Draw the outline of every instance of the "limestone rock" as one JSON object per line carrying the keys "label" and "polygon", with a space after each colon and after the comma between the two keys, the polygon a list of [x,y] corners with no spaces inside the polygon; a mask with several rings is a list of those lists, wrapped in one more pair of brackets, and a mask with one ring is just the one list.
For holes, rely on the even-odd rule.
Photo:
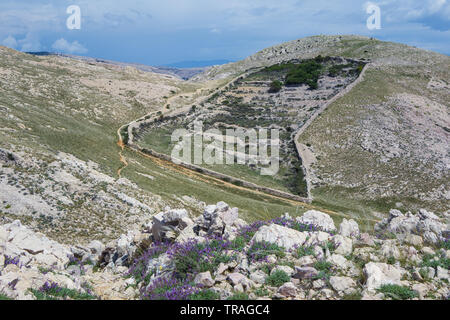
{"label": "limestone rock", "polygon": [[384,263],[380,263],[368,262],[364,267],[363,271],[367,279],[366,286],[368,290],[374,290],[385,284],[394,284],[401,285],[401,278],[404,273],[404,271],[392,265]]}
{"label": "limestone rock", "polygon": [[183,209],[176,209],[174,210],[168,210],[164,212],[159,213],[153,217],[152,234],[155,240],[159,242],[170,240],[175,240],[167,238],[167,233],[170,231],[175,231],[175,234],[179,234],[180,231],[184,229],[189,225],[194,223],[189,219],[187,211]]}
{"label": "limestone rock", "polygon": [[206,272],[205,272],[197,274],[194,280],[194,283],[203,287],[207,287],[208,288],[213,286],[215,282],[212,278],[210,272],[208,271]]}
{"label": "limestone rock", "polygon": [[310,210],[306,212],[300,217],[296,219],[298,220],[297,221],[304,224],[316,226],[317,227],[324,231],[335,231],[336,229],[334,222],[331,217],[327,214],[316,210]]}
{"label": "limestone rock", "polygon": [[316,277],[319,273],[315,268],[311,267],[295,267],[295,272],[293,276],[293,278],[300,279],[310,279]]}
{"label": "limestone rock", "polygon": [[294,273],[294,269],[288,266],[277,266],[271,270],[271,275],[278,271],[282,271],[286,273],[287,274],[291,277]]}
{"label": "limestone rock", "polygon": [[275,244],[286,249],[291,249],[295,246],[302,246],[306,239],[306,234],[292,229],[275,224],[272,224],[268,226],[262,226],[256,233],[252,239],[252,243],[264,241],[270,243]]}
{"label": "limestone rock", "polygon": [[357,223],[357,222],[352,219],[348,220],[344,218],[339,228],[339,234],[340,234],[345,237],[358,237],[359,235],[359,227]]}
{"label": "limestone rock", "polygon": [[295,297],[297,294],[297,289],[295,285],[291,282],[286,282],[288,283],[284,283],[278,290],[278,293],[283,296],[286,297]]}
{"label": "limestone rock", "polygon": [[336,249],[335,248],[335,253],[343,255],[348,255],[352,253],[353,249],[353,242],[351,238],[345,237],[341,235],[336,235],[333,239]]}
{"label": "limestone rock", "polygon": [[342,294],[349,294],[355,291],[356,284],[354,280],[349,277],[345,277],[333,276],[331,277],[330,278],[330,284],[333,288],[335,290],[339,293]]}

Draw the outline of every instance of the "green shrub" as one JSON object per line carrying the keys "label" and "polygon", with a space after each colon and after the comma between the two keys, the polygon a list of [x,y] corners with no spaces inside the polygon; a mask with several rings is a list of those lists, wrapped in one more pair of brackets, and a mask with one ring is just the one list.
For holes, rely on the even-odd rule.
{"label": "green shrub", "polygon": [[126,126],[121,129],[120,134],[122,138],[122,142],[125,144],[127,144],[129,140],[128,130],[128,126]]}
{"label": "green shrub", "polygon": [[390,257],[387,259],[387,263],[392,265],[395,264],[396,261],[394,257],[390,256],[392,257]]}
{"label": "green shrub", "polygon": [[269,295],[270,294],[269,290],[266,289],[266,288],[262,286],[258,288],[253,292],[259,297],[264,297]]}
{"label": "green shrub", "polygon": [[242,251],[247,244],[245,237],[241,236],[237,236],[232,242],[232,248],[238,251]]}
{"label": "green shrub", "polygon": [[314,255],[314,251],[313,247],[304,247],[300,246],[296,251],[296,255],[298,259],[299,258],[306,256]]}
{"label": "green shrub", "polygon": [[325,251],[327,248],[332,255],[334,253],[336,249],[336,245],[331,241],[327,241],[321,246]]}
{"label": "green shrub", "polygon": [[[175,268],[177,272],[182,278],[186,278],[189,273],[194,274],[208,271],[212,272],[217,268],[220,263],[226,263],[231,261],[234,258],[223,253],[224,248],[222,247],[223,241],[216,240],[212,240],[205,243],[187,242],[179,245],[178,248],[174,254],[173,259],[175,264]],[[209,253],[205,253],[206,250]]]}
{"label": "green shrub", "polygon": [[450,250],[450,240],[443,240],[445,241],[441,241],[438,246],[443,249],[448,250]]}
{"label": "green shrub", "polygon": [[192,300],[216,300],[220,299],[220,294],[210,289],[206,289],[206,290],[201,291],[190,296],[189,299]]}
{"label": "green shrub", "polygon": [[342,299],[343,300],[361,300],[362,296],[360,292],[356,291],[355,292],[348,294],[344,295]]}
{"label": "green shrub", "polygon": [[450,269],[450,259],[445,257],[446,256],[433,255],[427,254],[425,255],[424,255],[420,266],[423,267],[431,267],[435,269],[439,266],[445,269]]}
{"label": "green shrub", "polygon": [[3,300],[12,300],[12,299],[5,295],[0,293],[0,301]]}
{"label": "green shrub", "polygon": [[245,293],[234,293],[233,295],[227,298],[227,300],[249,300],[249,298],[247,294]]}
{"label": "green shrub", "polygon": [[285,255],[284,248],[278,246],[278,245],[266,242],[256,242],[251,246],[247,252],[247,255],[250,261],[259,261],[272,254],[278,257],[284,257]]}
{"label": "green shrub", "polygon": [[317,279],[323,279],[327,280],[330,278],[331,274],[331,269],[332,265],[331,263],[324,260],[320,260],[322,261],[319,261],[314,264],[314,268],[318,270],[319,272],[319,274],[314,278]]}
{"label": "green shrub", "polygon": [[283,87],[283,83],[281,81],[275,80],[274,82],[273,80],[270,86],[269,92],[271,93],[275,93],[279,92],[282,88]]}
{"label": "green shrub", "polygon": [[331,268],[332,264],[330,262],[323,260],[319,260],[321,261],[317,261],[314,265],[314,269],[315,267],[318,271],[322,271],[329,270]]}
{"label": "green shrub", "polygon": [[286,85],[295,85],[304,84],[308,85],[312,89],[318,89],[318,81],[320,74],[321,68],[322,68],[321,64],[316,62],[317,61],[309,60],[295,66],[296,67],[289,71],[286,77],[286,82],[285,80]]}
{"label": "green shrub", "polygon": [[93,300],[98,298],[88,293],[86,293],[76,290],[62,287],[55,283],[46,283],[38,290],[34,289],[30,289],[30,292],[35,296],[37,300],[57,300],[61,299],[66,300],[66,299],[79,300]]}
{"label": "green shrub", "polygon": [[285,283],[290,281],[290,279],[289,275],[285,272],[281,270],[277,270],[274,272],[266,278],[266,284],[273,286],[279,287]]}
{"label": "green shrub", "polygon": [[411,299],[417,297],[418,295],[416,292],[406,287],[397,285],[389,284],[381,286],[379,289],[376,290],[384,294],[385,296],[390,297],[395,300],[402,300]]}

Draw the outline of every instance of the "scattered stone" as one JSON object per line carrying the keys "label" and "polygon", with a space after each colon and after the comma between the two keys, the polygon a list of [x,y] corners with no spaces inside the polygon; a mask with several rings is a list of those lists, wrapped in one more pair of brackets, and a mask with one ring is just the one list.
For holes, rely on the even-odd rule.
{"label": "scattered stone", "polygon": [[345,277],[334,276],[330,277],[330,284],[334,290],[335,290],[340,294],[349,294],[355,291],[356,284],[354,280],[349,277]]}
{"label": "scattered stone", "polygon": [[173,241],[174,239],[168,237],[168,231],[175,231],[175,235],[185,228],[189,225],[194,223],[189,219],[187,211],[184,209],[175,209],[173,210],[169,210],[165,212],[161,212],[153,217],[152,234],[155,240],[159,242],[168,241]]}
{"label": "scattered stone", "polygon": [[313,266],[316,261],[313,256],[303,256],[296,261],[296,265],[303,267],[306,266]]}
{"label": "scattered stone", "polygon": [[259,270],[256,271],[250,274],[250,280],[254,281],[256,283],[260,284],[264,284],[267,276],[263,271]]}
{"label": "scattered stone", "polygon": [[448,270],[443,268],[439,266],[438,266],[436,270],[436,277],[439,279],[443,279],[448,280],[449,278],[449,272]]}
{"label": "scattered stone", "polygon": [[288,283],[284,283],[278,290],[278,293],[283,296],[286,297],[295,297],[297,294],[297,289],[295,285],[291,282],[286,282]]}
{"label": "scattered stone", "polygon": [[287,276],[292,276],[294,273],[294,269],[288,266],[283,266],[283,265],[281,266],[277,266],[271,270],[271,275],[278,271],[282,271],[289,275]]}
{"label": "scattered stone", "polygon": [[338,254],[333,254],[326,260],[341,269],[344,269],[348,267],[348,263],[347,259],[343,256]]}
{"label": "scattered stone", "polygon": [[408,244],[412,245],[416,247],[422,247],[423,245],[423,238],[420,236],[412,234],[408,234],[403,238],[403,242],[407,243]]}
{"label": "scattered stone", "polygon": [[235,272],[228,275],[227,279],[234,285],[236,285],[246,280],[246,278],[243,274]]}
{"label": "scattered stone", "polygon": [[212,278],[210,272],[208,271],[206,272],[205,272],[197,274],[194,280],[194,283],[203,287],[207,287],[208,288],[213,286],[215,282]]}
{"label": "scattered stone", "polygon": [[419,284],[414,284],[411,289],[418,293],[420,299],[422,299],[426,296],[429,291],[429,289],[427,285],[421,283]]}
{"label": "scattered stone", "polygon": [[355,246],[360,247],[367,246],[371,247],[375,246],[375,241],[374,243],[373,237],[366,233],[361,233],[355,243]]}
{"label": "scattered stone", "polygon": [[384,219],[375,225],[375,230],[378,232],[389,232],[400,235],[412,234],[421,235],[424,241],[430,243],[434,244],[445,240],[443,234],[447,228],[434,213],[427,211],[423,209],[419,210],[419,214],[415,215],[409,212],[403,215],[398,209],[392,209],[389,213],[389,217]]}
{"label": "scattered stone", "polygon": [[302,279],[311,279],[317,276],[319,273],[315,268],[311,267],[295,267],[295,272],[293,276],[293,278]]}

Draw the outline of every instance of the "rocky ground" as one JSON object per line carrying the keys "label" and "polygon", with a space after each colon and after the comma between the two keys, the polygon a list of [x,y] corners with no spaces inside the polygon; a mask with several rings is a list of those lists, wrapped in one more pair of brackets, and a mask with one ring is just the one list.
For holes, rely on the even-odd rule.
{"label": "rocky ground", "polygon": [[189,299],[196,300],[219,299],[352,299],[448,299],[450,294],[449,275],[450,259],[448,215],[440,216],[422,209],[416,214],[391,210],[389,216],[376,225],[373,233],[360,233],[356,221],[344,219],[338,228],[327,214],[312,210],[295,219],[287,215],[268,221],[261,221],[250,224],[239,218],[238,210],[220,202],[215,205],[206,206],[203,215],[194,219],[186,209],[167,209],[153,217],[152,221],[106,244],[94,240],[87,246],[69,246],[60,244],[32,231],[17,221],[0,226],[0,299]]}
{"label": "rocky ground", "polygon": [[[20,151],[13,152],[9,149],[0,149],[0,222],[11,222],[17,219],[55,239],[70,243],[86,239],[98,239],[104,241],[116,238],[120,233],[119,229],[126,230],[131,224],[141,225],[154,210],[149,205],[154,208],[163,203],[160,197],[147,194],[135,184],[125,178],[116,179],[101,172],[98,164],[91,161],[83,161],[72,155],[61,152],[55,155],[49,154],[38,154],[32,150],[22,147]],[[125,213],[119,216],[118,212]]]}

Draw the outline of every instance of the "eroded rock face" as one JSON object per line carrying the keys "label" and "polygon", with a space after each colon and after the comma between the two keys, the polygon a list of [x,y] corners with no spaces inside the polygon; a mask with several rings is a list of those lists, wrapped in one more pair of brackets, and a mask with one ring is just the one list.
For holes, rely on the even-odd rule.
{"label": "eroded rock face", "polygon": [[195,277],[194,282],[198,285],[202,287],[206,287],[208,288],[213,286],[215,282],[214,281],[209,271],[208,272],[200,273]]}
{"label": "eroded rock face", "polygon": [[255,234],[252,239],[252,243],[259,242],[266,242],[274,244],[287,249],[291,249],[295,246],[301,246],[305,242],[307,237],[307,233],[297,231],[289,228],[274,224],[267,226],[262,226]]}
{"label": "eroded rock face", "polygon": [[295,267],[295,272],[293,276],[293,278],[300,279],[311,279],[317,276],[319,273],[315,268],[311,267]]}
{"label": "eroded rock face", "polygon": [[297,221],[301,223],[309,225],[313,225],[319,228],[324,231],[335,231],[336,229],[334,222],[330,216],[325,213],[315,210],[310,210],[306,212],[305,212],[302,217],[297,218]]}

